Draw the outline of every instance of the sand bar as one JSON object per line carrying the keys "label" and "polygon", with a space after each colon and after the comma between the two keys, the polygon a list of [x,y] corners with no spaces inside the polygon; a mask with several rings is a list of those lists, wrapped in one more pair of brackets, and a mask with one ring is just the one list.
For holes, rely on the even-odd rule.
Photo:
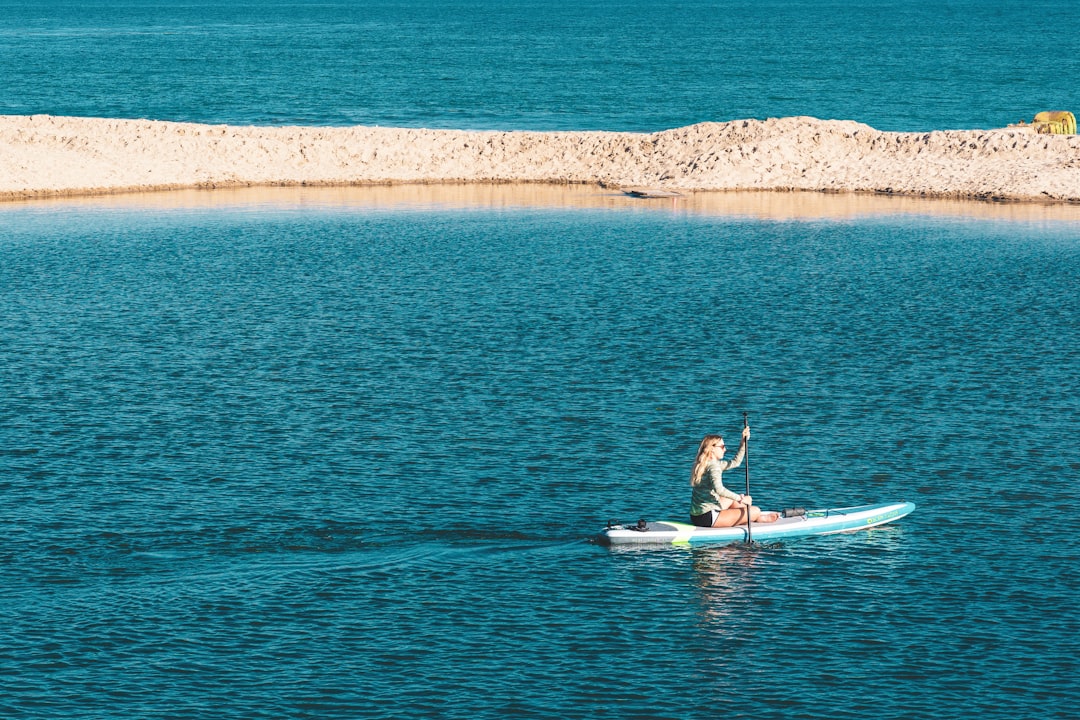
{"label": "sand bar", "polygon": [[1047,136],[1015,128],[917,133],[882,132],[855,122],[800,117],[708,123],[654,133],[588,132],[470,131],[364,127],[260,127],[34,115],[0,117],[0,199],[6,200],[167,189],[269,186],[323,186],[413,183],[522,183],[593,184],[607,188],[646,187],[689,193],[703,191],[811,191],[841,193],[875,193],[930,198],[1080,202],[1080,136]]}

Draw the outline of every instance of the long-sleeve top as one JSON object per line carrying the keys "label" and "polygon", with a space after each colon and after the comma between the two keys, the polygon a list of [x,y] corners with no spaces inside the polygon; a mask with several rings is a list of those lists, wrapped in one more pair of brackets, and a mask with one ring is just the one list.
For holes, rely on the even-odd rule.
{"label": "long-sleeve top", "polygon": [[719,502],[722,498],[737,500],[740,496],[723,485],[722,478],[722,471],[736,468],[741,464],[745,453],[745,448],[741,446],[739,451],[731,461],[719,460],[713,460],[707,464],[698,485],[692,487],[691,515],[700,515],[713,510],[723,510]]}

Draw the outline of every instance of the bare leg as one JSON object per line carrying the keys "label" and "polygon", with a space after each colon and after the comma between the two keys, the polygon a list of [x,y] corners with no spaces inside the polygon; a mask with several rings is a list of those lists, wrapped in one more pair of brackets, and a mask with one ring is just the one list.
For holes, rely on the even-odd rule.
{"label": "bare leg", "polygon": [[[713,524],[713,527],[730,527],[746,524],[747,509],[744,506],[736,505],[720,512]],[[774,512],[763,513],[758,506],[751,506],[750,511],[751,521],[755,523],[768,523],[775,522],[780,516]]]}
{"label": "bare leg", "polygon": [[717,517],[713,524],[713,527],[730,527],[746,524],[747,509],[743,506],[739,505],[735,505],[718,513]]}
{"label": "bare leg", "polygon": [[772,523],[779,519],[780,515],[775,512],[762,512],[760,508],[755,505],[752,509],[753,523]]}

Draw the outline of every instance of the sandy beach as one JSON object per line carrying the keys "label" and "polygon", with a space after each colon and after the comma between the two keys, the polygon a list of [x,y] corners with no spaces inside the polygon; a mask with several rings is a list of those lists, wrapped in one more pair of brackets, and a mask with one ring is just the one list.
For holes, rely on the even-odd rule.
{"label": "sandy beach", "polygon": [[186,188],[399,184],[404,183],[522,183],[593,184],[610,188],[645,187],[679,191],[815,191],[833,193],[878,193],[929,198],[1080,202],[1080,136],[1036,135],[1022,128],[911,133],[882,132],[861,123],[800,117],[699,124],[655,133],[591,132],[464,131],[370,127],[259,127],[36,115],[0,117],[0,199],[6,200]]}

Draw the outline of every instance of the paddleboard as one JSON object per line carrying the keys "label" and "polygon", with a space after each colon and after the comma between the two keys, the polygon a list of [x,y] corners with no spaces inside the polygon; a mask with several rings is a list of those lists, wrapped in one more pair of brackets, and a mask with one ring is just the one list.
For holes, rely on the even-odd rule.
{"label": "paddleboard", "polygon": [[[808,510],[803,516],[783,517],[772,523],[753,523],[749,529],[754,542],[761,542],[862,530],[898,520],[911,513],[916,507],[914,503],[902,502],[843,508]],[[597,541],[607,545],[688,545],[745,542],[747,538],[747,527],[707,528],[699,527],[686,523],[662,521],[658,522],[641,522],[629,525],[610,524],[598,534]]]}

